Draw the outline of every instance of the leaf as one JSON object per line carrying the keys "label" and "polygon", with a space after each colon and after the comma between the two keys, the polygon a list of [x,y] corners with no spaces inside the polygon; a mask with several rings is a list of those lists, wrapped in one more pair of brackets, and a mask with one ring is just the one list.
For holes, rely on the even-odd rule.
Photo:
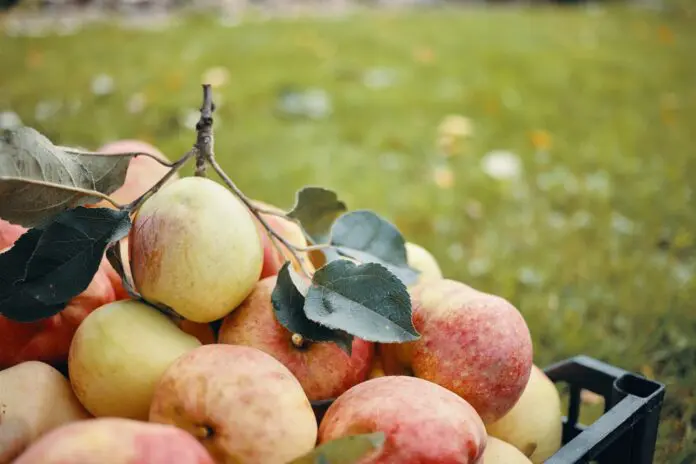
{"label": "leaf", "polygon": [[338,199],[337,194],[330,190],[318,187],[306,187],[297,192],[295,206],[286,216],[299,220],[303,228],[310,236],[315,243],[328,243],[331,225],[339,215],[347,210],[346,204]]}
{"label": "leaf", "polygon": [[386,435],[382,432],[375,432],[377,433],[353,435],[343,437],[332,440],[322,444],[308,453],[293,460],[289,464],[353,464],[357,463],[372,453],[381,450],[384,445]]}
{"label": "leaf", "polygon": [[331,244],[336,247],[341,255],[349,257],[365,263],[374,263],[381,264],[394,274],[407,285],[411,284],[417,280],[419,273],[408,265],[405,241],[398,229],[392,224],[371,211],[365,210],[359,210],[342,215],[333,225],[331,231]]}
{"label": "leaf", "polygon": [[112,193],[124,183],[127,169],[133,154],[117,155],[90,154],[75,152],[67,152],[56,146],[42,134],[30,127],[21,127],[15,130],[5,130],[0,137],[0,217],[11,222],[27,227],[33,227],[61,212],[87,203],[96,203],[101,199],[95,192],[108,195]]}
{"label": "leaf", "polygon": [[307,295],[304,308],[307,318],[324,326],[344,331],[352,335],[368,341],[385,343],[414,341],[420,337],[412,322],[412,308],[409,294],[404,284],[383,266],[376,263],[357,265],[347,260],[336,260],[317,270]]}
{"label": "leaf", "polygon": [[299,334],[306,339],[315,342],[333,342],[350,355],[352,346],[352,336],[342,332],[330,329],[308,319],[304,312],[305,298],[296,287],[291,275],[292,269],[287,260],[278,273],[276,284],[271,296],[276,318],[282,326],[291,332]]}
{"label": "leaf", "polygon": [[98,269],[107,247],[111,242],[121,239],[128,233],[131,223],[127,212],[104,208],[78,208],[59,213],[51,222],[28,231],[18,239],[14,246],[0,256],[0,314],[17,321],[27,322],[49,317],[61,311],[69,301],[87,288]]}

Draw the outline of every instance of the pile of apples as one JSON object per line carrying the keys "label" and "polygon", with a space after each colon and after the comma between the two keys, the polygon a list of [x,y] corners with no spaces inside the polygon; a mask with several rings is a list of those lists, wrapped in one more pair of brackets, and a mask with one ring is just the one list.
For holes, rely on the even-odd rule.
{"label": "pile of apples", "polygon": [[[236,196],[219,184],[201,177],[176,177],[144,203],[134,219],[130,235],[123,240],[128,277],[147,303],[129,298],[118,275],[105,259],[90,286],[57,316],[29,324],[0,319],[0,463],[33,464],[71,463],[152,464],[284,464],[298,461],[317,446],[341,437],[383,431],[385,444],[358,462],[362,463],[477,463],[494,464],[541,463],[561,447],[561,403],[556,386],[533,364],[531,335],[521,313],[505,299],[443,277],[437,261],[426,249],[407,242],[408,264],[420,272],[419,280],[409,287],[413,309],[413,322],[422,338],[410,343],[378,344],[355,338],[350,355],[333,343],[313,343],[293,334],[276,320],[271,297],[280,267],[294,256],[276,249],[259,222]],[[112,196],[122,203],[130,202],[154,185],[167,171],[148,157],[135,157],[131,163],[125,185]],[[302,248],[307,244],[299,225],[273,214],[273,206],[254,202],[268,212],[262,217],[288,241]],[[100,148],[102,152],[146,151],[164,157],[153,148],[130,140]],[[10,246],[25,230],[2,221],[0,225],[0,250]],[[335,400],[321,413],[312,404]],[[304,266],[312,267],[312,256],[299,253]],[[181,317],[173,317],[153,306],[170,308]],[[66,375],[55,368],[67,363]]]}

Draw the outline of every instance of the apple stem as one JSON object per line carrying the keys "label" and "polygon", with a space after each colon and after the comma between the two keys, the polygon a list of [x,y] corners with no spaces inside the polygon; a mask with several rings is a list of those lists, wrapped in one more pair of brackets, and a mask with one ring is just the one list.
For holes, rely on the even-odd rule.
{"label": "apple stem", "polygon": [[122,208],[128,211],[132,211],[136,210],[151,196],[155,193],[173,177],[176,173],[192,156],[197,155],[198,150],[195,146],[193,148],[173,164],[170,170],[149,190],[129,204]]}
{"label": "apple stem", "polygon": [[208,426],[204,425],[200,425],[194,430],[193,435],[200,439],[206,439],[210,438],[213,434],[213,430]]}
{"label": "apple stem", "polygon": [[294,333],[291,337],[291,341],[294,346],[299,349],[305,347],[305,340],[303,336],[297,333]]}
{"label": "apple stem", "polygon": [[210,84],[203,84],[203,102],[200,111],[201,115],[199,120],[196,125],[197,136],[196,145],[198,149],[198,153],[196,157],[196,165],[195,176],[206,177],[207,160],[212,160],[214,156],[213,113],[216,109],[212,97],[212,90]]}

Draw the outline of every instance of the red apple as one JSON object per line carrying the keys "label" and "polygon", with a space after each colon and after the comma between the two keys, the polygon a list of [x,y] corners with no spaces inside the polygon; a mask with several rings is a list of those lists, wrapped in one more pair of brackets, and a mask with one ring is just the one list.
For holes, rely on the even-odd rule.
{"label": "red apple", "polygon": [[380,346],[386,374],[412,373],[416,376],[436,383],[456,393],[469,402],[487,424],[501,418],[516,404],[527,384],[532,366],[532,343],[529,330],[522,316],[517,309],[504,298],[478,291],[462,283],[451,280],[435,280],[420,283],[411,289],[414,325],[421,335],[420,340],[402,344],[384,344]]}
{"label": "red apple", "polygon": [[198,437],[218,464],[259,463],[285,463],[312,450],[316,442],[317,426],[313,410],[300,384],[288,369],[270,355],[251,347],[220,344],[203,345],[186,353],[169,366],[157,384],[151,406],[149,420],[153,422],[175,425]]}
{"label": "red apple", "polygon": [[319,444],[353,434],[384,432],[386,440],[383,449],[360,461],[359,464],[395,464],[408,463],[431,464],[481,464],[487,438],[483,423],[474,410],[465,400],[444,388],[425,380],[406,376],[387,376],[369,380],[352,388],[338,398],[328,409],[321,422],[319,432]]}
{"label": "red apple", "polygon": [[173,426],[136,421],[131,419],[115,418],[98,418],[74,422],[55,429],[36,442],[13,463],[16,464],[93,464],[98,463],[121,464],[216,464],[202,445],[189,434]]}
{"label": "red apple", "polygon": [[365,380],[369,374],[374,351],[373,344],[357,338],[353,339],[352,352],[350,356],[334,343],[315,343],[297,338],[277,321],[271,299],[277,276],[272,276],[259,281],[247,299],[224,319],[218,338],[219,343],[253,346],[271,355],[287,367],[300,382],[309,399],[313,401],[334,398],[353,386]]}
{"label": "red apple", "polygon": [[107,273],[107,261],[103,260],[98,271],[89,285],[84,291],[69,302],[65,309],[53,316],[38,321],[23,323],[0,316],[0,369],[6,368],[24,361],[41,361],[52,364],[58,364],[66,362],[71,341],[77,328],[83,319],[96,308],[116,300],[115,292]]}

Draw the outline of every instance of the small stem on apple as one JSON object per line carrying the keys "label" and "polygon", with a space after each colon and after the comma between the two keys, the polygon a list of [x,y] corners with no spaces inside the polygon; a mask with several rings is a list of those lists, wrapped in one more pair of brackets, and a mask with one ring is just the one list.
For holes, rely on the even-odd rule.
{"label": "small stem on apple", "polygon": [[192,156],[196,155],[198,151],[196,147],[193,147],[192,149],[175,162],[165,176],[160,179],[153,187],[138,198],[123,208],[128,211],[132,211],[136,210],[151,196],[155,193],[173,177],[176,173]]}
{"label": "small stem on apple", "polygon": [[305,344],[305,340],[303,336],[297,333],[294,333],[291,337],[291,341],[293,345],[294,346],[299,349],[304,348]]}
{"label": "small stem on apple", "polygon": [[214,433],[213,429],[211,427],[204,425],[200,425],[193,431],[192,435],[202,440],[210,438]]}

